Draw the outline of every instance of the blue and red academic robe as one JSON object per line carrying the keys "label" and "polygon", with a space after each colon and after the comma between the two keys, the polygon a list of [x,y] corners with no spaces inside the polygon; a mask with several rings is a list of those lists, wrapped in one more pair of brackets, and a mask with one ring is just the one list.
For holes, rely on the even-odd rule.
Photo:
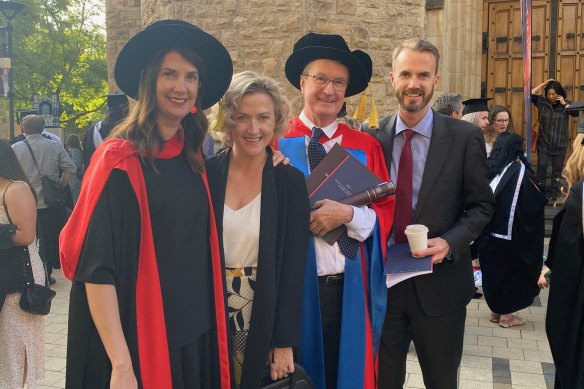
{"label": "blue and red academic robe", "polygon": [[[105,142],[95,153],[84,177],[83,185],[79,200],[68,222],[60,234],[61,262],[63,274],[69,279],[73,280],[88,227],[94,210],[109,177],[113,169],[119,169],[127,173],[137,200],[141,220],[138,267],[135,289],[137,333],[140,375],[143,389],[172,388],[172,381],[164,311],[145,183],[137,151],[131,142],[120,139],[113,139]],[[213,296],[215,307],[215,330],[219,361],[221,389],[230,389],[230,375],[224,293],[224,280],[219,250],[219,243],[211,199],[205,171],[201,175],[208,194],[210,243],[212,264]],[[182,153],[184,139],[180,130],[175,137],[166,142],[155,158],[163,159],[172,158]]]}
{"label": "blue and red academic robe", "polygon": [[[376,388],[376,357],[385,315],[387,290],[383,270],[387,239],[392,225],[395,208],[395,202],[393,196],[369,205],[377,213],[377,222],[372,236],[362,243],[356,259],[346,258],[339,356],[338,381],[338,388]],[[322,333],[320,315],[320,304],[314,238],[310,237],[309,243],[305,276],[305,288],[303,305],[302,336],[299,352],[300,363],[307,371],[319,389],[325,389],[325,381]],[[380,144],[368,134],[354,130],[340,123],[332,139],[342,135],[341,146],[366,166],[381,179],[387,181],[389,177]],[[292,164],[307,176],[309,172],[306,153],[305,136],[311,137],[311,131],[296,117],[290,121],[290,128],[284,138],[279,140],[278,147],[290,160]],[[329,141],[328,137],[322,136],[321,142]]]}

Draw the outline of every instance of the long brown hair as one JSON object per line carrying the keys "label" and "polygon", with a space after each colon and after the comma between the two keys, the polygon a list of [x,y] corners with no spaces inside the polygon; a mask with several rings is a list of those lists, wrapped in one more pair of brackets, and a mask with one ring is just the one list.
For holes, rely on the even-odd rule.
{"label": "long brown hair", "polygon": [[489,111],[489,123],[486,128],[485,133],[485,141],[489,143],[494,141],[497,136],[497,134],[494,128],[494,122],[497,115],[502,112],[506,112],[509,117],[509,122],[507,127],[506,132],[515,133],[515,129],[513,119],[510,111],[506,108],[500,105],[494,105]]}
{"label": "long brown hair", "polygon": [[22,181],[26,182],[31,190],[36,202],[37,198],[37,195],[28,178],[24,172],[12,148],[7,140],[0,139],[0,177],[14,181]]}
{"label": "long brown hair", "polygon": [[[200,85],[195,105],[200,108],[205,84],[205,70],[202,61],[195,51],[187,48],[170,48],[164,49],[153,55],[143,70],[140,83],[138,100],[133,104],[127,117],[114,128],[110,137],[130,140],[140,152],[145,152],[148,164],[156,171],[154,154],[162,146],[163,142],[156,125],[156,117],[158,113],[158,108],[156,104],[156,82],[164,57],[170,52],[175,51],[196,67],[199,72]],[[189,113],[180,121],[183,127],[185,139],[183,151],[193,171],[199,172],[203,171],[203,164],[197,154],[208,128],[208,121],[203,111],[199,108],[195,114]]]}

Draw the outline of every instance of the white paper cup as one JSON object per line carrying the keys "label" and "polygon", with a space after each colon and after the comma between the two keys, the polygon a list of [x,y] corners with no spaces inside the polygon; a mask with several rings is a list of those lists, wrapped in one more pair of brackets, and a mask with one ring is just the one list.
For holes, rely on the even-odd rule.
{"label": "white paper cup", "polygon": [[412,252],[419,250],[428,248],[428,241],[427,236],[429,231],[427,227],[423,225],[417,224],[415,225],[410,225],[406,227],[405,232],[410,247],[410,251]]}

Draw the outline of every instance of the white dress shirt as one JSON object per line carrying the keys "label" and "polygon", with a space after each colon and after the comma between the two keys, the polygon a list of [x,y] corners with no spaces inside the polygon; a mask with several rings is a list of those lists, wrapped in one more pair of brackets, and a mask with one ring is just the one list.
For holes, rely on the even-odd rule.
{"label": "white dress shirt", "polygon": [[[319,238],[315,238],[315,247],[317,263],[317,270],[318,276],[330,275],[344,272],[345,262],[345,257],[341,252],[337,242],[331,246],[324,240]],[[372,234],[376,220],[376,212],[366,206],[360,207],[353,207],[353,217],[351,221],[345,224],[348,236],[361,242],[365,241]],[[329,139],[328,141],[322,144],[327,154],[335,144],[341,144],[342,140],[342,135],[332,138],[336,131],[338,126],[336,121],[324,127],[320,127]],[[309,120],[303,111],[298,117],[309,129],[317,126]],[[308,145],[311,137],[305,136],[305,141],[306,155],[308,155]]]}

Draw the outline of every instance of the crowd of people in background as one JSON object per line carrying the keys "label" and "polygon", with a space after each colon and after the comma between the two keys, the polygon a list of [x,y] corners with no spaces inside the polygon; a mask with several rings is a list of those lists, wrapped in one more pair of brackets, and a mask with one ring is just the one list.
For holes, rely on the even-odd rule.
{"label": "crowd of people in background", "polygon": [[[531,305],[542,288],[551,287],[546,328],[556,368],[556,388],[584,388],[584,291],[583,183],[584,179],[584,121],[569,149],[568,117],[578,115],[561,84],[550,78],[532,89],[531,101],[537,110],[537,173],[526,159],[525,145],[508,107],[489,104],[490,98],[464,99],[454,92],[434,97],[440,54],[434,44],[419,38],[402,41],[393,52],[390,80],[398,103],[397,113],[372,122],[346,113],[345,98],[365,92],[372,76],[372,60],[366,52],[350,49],[343,36],[311,33],[299,38],[285,64],[285,77],[303,96],[303,109],[295,114],[276,80],[250,71],[233,74],[233,62],[222,42],[194,25],[175,19],[153,23],[127,41],[116,60],[114,76],[121,93],[107,94],[105,119],[91,124],[82,136],[70,133],[64,141],[45,130],[43,117],[33,114],[22,118],[22,134],[10,141],[0,141],[0,365],[0,388],[33,388],[44,375],[43,317],[20,310],[24,258],[28,258],[36,284],[54,285],[56,268],[71,280],[66,388],[256,388],[298,373],[308,376],[315,388],[401,388],[405,381],[407,347],[414,342],[426,388],[455,388],[462,355],[466,306],[480,285],[491,312],[488,319],[503,328],[522,326],[527,322],[516,313]],[[304,181],[332,149],[341,146],[382,180],[396,183],[396,195],[365,205],[351,205],[327,199],[311,204]],[[405,228],[412,223],[428,227],[428,247],[414,254],[431,257],[433,272],[387,287],[383,267],[394,246],[407,243]],[[546,259],[544,255],[544,209],[549,200],[566,199],[554,223]],[[66,206],[47,204],[45,182],[48,178],[69,190]],[[221,143],[211,136],[205,110],[214,106],[213,129],[221,134]],[[332,245],[324,236],[338,227],[343,231]],[[552,164],[551,183],[546,182],[548,164]]]}

